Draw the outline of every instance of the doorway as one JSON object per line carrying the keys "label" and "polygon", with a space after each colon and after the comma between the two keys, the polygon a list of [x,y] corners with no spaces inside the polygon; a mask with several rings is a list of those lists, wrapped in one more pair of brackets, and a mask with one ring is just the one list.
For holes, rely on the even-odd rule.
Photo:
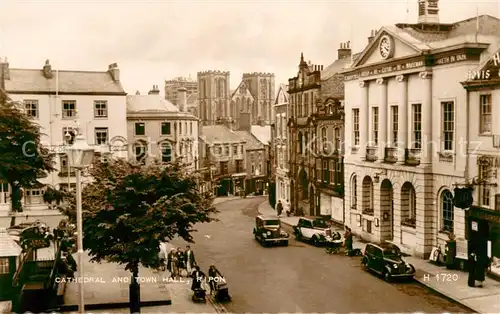
{"label": "doorway", "polygon": [[382,183],[380,189],[380,203],[381,215],[380,219],[381,221],[380,225],[381,231],[381,241],[392,241],[394,238],[394,210],[393,191],[393,187],[391,181],[385,178]]}

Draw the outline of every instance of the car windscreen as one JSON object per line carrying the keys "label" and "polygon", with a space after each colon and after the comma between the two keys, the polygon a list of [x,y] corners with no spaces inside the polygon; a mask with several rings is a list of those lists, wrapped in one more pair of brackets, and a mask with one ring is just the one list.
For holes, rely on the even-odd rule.
{"label": "car windscreen", "polygon": [[316,220],[313,222],[313,226],[319,228],[327,228],[329,227],[327,222],[324,220]]}
{"label": "car windscreen", "polygon": [[394,248],[389,248],[391,249],[385,249],[384,252],[384,256],[388,258],[394,258],[402,256],[399,250]]}
{"label": "car windscreen", "polygon": [[264,223],[265,226],[280,226],[280,220],[265,220]]}

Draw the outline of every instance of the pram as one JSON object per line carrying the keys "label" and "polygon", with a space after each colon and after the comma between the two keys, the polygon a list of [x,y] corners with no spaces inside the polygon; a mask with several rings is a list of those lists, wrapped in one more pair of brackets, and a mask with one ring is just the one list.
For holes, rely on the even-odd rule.
{"label": "pram", "polygon": [[195,288],[194,291],[192,298],[193,302],[197,302],[204,303],[206,302],[206,290],[202,288]]}
{"label": "pram", "polygon": [[341,236],[339,232],[333,232],[331,236],[327,238],[326,245],[327,243],[327,248],[325,249],[326,253],[331,254],[337,254],[341,251],[340,250],[343,245],[344,241]]}

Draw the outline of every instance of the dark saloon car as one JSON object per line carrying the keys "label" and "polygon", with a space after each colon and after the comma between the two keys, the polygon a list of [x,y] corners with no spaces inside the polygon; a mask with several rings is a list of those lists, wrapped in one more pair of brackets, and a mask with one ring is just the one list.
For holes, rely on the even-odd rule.
{"label": "dark saloon car", "polygon": [[362,260],[362,264],[367,270],[371,270],[383,276],[386,281],[390,281],[396,278],[409,279],[413,279],[415,272],[414,266],[404,261],[400,250],[397,246],[390,244],[380,244],[380,245],[369,243],[366,246]]}
{"label": "dark saloon car", "polygon": [[263,216],[261,215],[256,217],[255,226],[253,232],[255,239],[263,245],[265,246],[269,245],[276,244],[287,246],[289,237],[288,233],[287,233],[281,229],[281,222],[278,217],[268,216]]}

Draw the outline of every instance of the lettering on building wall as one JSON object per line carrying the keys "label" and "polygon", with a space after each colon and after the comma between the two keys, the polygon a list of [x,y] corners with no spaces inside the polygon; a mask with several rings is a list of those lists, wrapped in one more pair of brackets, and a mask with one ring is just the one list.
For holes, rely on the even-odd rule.
{"label": "lettering on building wall", "polygon": [[471,70],[469,71],[468,72],[468,80],[484,80],[489,79],[491,75],[491,71],[489,70],[481,70],[483,71],[475,70]]}
{"label": "lettering on building wall", "polygon": [[436,65],[440,65],[453,63],[467,60],[467,55],[465,54],[461,54],[457,55],[454,55],[441,58],[436,60]]}
{"label": "lettering on building wall", "polygon": [[495,67],[500,65],[500,52],[497,52],[492,58],[493,63]]}

